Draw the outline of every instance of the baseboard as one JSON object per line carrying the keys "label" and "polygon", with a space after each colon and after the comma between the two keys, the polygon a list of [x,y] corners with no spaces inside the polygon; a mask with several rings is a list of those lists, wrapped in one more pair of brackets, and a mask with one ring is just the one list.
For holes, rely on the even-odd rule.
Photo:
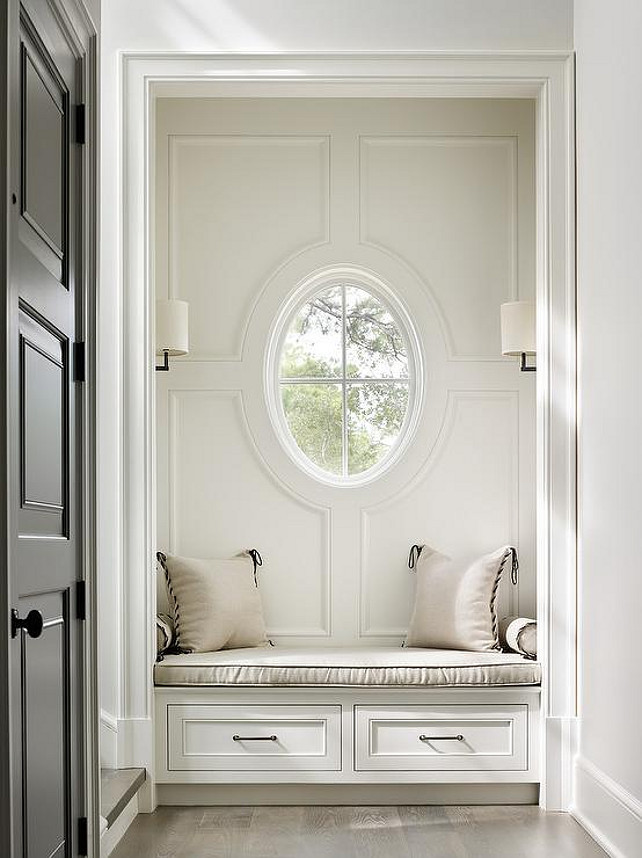
{"label": "baseboard", "polygon": [[573,816],[612,858],[639,858],[642,854],[642,803],[604,772],[584,757],[578,756],[575,761],[574,772],[574,799],[570,811]]}
{"label": "baseboard", "polygon": [[102,709],[100,715],[101,739],[101,765],[106,768],[119,768],[142,767],[149,771],[153,753],[153,722],[151,718],[131,718],[119,719]]}
{"label": "baseboard", "polygon": [[100,763],[102,768],[118,768],[118,720],[105,710],[101,710],[100,715]]}
{"label": "baseboard", "polygon": [[100,858],[107,858],[111,854],[125,834],[139,812],[138,803],[138,796],[136,793],[122,811],[111,827],[107,828],[101,836],[100,847]]}
{"label": "baseboard", "polygon": [[514,784],[377,784],[355,785],[314,784],[260,784],[256,785],[234,784],[219,785],[207,784],[156,784],[156,797],[159,805],[205,806],[338,805],[520,805],[537,805],[539,798],[539,785],[528,783]]}
{"label": "baseboard", "polygon": [[153,757],[153,723],[151,718],[130,718],[118,720],[118,768],[133,767],[144,767],[149,773]]}
{"label": "baseboard", "polygon": [[147,778],[138,795],[139,807],[139,812],[144,813],[153,812],[156,806],[154,776],[153,724],[152,718],[131,718],[118,720],[118,761],[117,768],[141,767],[147,771]]}
{"label": "baseboard", "polygon": [[101,709],[100,726],[100,760],[102,768],[144,768],[148,775],[139,795],[139,812],[151,812],[156,808],[155,789],[153,778],[154,769],[153,748],[153,723],[151,718],[118,719]]}
{"label": "baseboard", "polygon": [[543,809],[554,812],[565,812],[569,810],[573,797],[573,764],[576,754],[578,730],[578,719],[574,717],[555,717],[549,716],[544,719],[545,741],[545,757],[543,761],[542,788],[540,803]]}

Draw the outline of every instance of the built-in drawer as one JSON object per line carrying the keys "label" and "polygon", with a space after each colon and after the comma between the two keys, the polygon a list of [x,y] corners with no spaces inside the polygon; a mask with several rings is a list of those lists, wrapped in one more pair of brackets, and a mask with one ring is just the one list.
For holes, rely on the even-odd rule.
{"label": "built-in drawer", "polygon": [[443,707],[427,706],[370,708],[355,706],[356,770],[427,771],[475,771],[526,770],[528,759],[528,722],[526,705],[474,706],[452,704]]}
{"label": "built-in drawer", "polygon": [[167,706],[168,728],[168,771],[234,771],[329,770],[336,771],[341,769],[341,706],[267,705],[253,706],[203,705],[171,705]]}

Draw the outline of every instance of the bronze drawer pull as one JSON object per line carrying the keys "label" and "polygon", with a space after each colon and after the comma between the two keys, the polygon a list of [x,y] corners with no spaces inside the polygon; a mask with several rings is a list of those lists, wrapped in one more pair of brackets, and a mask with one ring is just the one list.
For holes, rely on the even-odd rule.
{"label": "bronze drawer pull", "polygon": [[232,738],[234,742],[257,741],[269,741],[274,742],[278,741],[277,735],[263,736],[243,737],[235,734]]}
{"label": "bronze drawer pull", "polygon": [[447,740],[460,741],[464,741],[464,735],[460,734],[453,736],[428,736],[423,734],[419,736],[419,740],[423,742],[426,741],[440,741]]}

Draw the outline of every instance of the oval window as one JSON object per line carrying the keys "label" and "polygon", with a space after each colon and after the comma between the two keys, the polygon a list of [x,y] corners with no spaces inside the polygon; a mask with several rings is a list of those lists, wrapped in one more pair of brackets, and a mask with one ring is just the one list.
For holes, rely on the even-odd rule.
{"label": "oval window", "polygon": [[398,450],[414,405],[415,377],[414,349],[409,349],[409,332],[387,300],[364,286],[335,280],[321,288],[297,302],[284,319],[278,338],[279,350],[275,368],[280,421],[296,446],[294,457],[316,475],[334,483],[361,482],[380,472]]}

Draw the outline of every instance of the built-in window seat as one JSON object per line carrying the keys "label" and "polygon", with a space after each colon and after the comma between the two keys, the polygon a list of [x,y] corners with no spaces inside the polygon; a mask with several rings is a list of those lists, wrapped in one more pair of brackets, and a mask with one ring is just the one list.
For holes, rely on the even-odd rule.
{"label": "built-in window seat", "polygon": [[250,648],[165,656],[155,667],[156,686],[207,687],[213,686],[280,687],[322,686],[391,688],[532,686],[540,684],[541,672],[539,664],[516,653],[484,652],[398,647],[384,647]]}
{"label": "built-in window seat", "polygon": [[303,785],[366,785],[511,784],[534,788],[539,779],[538,757],[540,665],[517,654],[392,647],[338,647],[292,648],[278,646],[165,656],[155,665],[156,699],[156,780],[162,802],[189,801],[200,783],[198,801],[211,800],[202,790],[224,785]]}

